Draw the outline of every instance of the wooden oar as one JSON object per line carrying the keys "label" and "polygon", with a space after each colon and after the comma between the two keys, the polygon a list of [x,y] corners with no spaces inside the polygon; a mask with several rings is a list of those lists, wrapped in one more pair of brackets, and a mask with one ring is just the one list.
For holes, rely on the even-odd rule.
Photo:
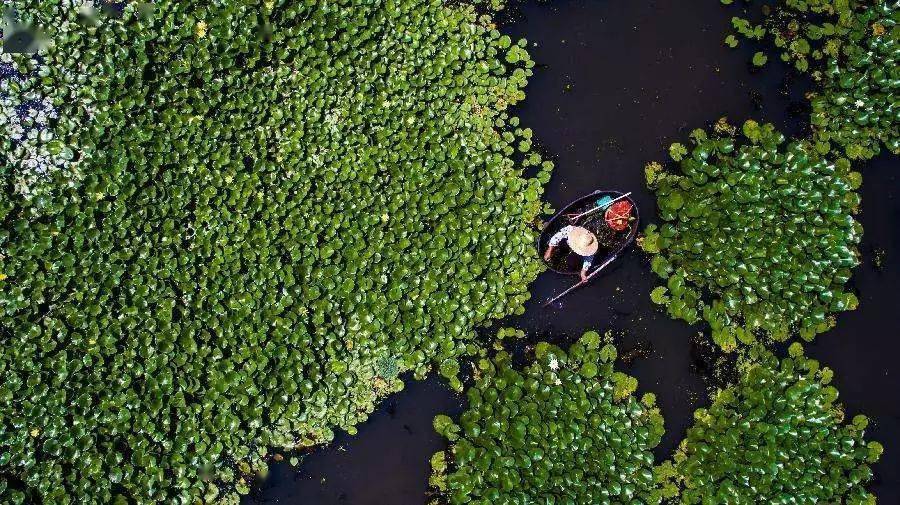
{"label": "wooden oar", "polygon": [[609,202],[602,206],[597,206],[589,210],[577,215],[573,216],[569,215],[570,221],[574,223],[583,217],[596,211],[602,208],[607,208],[616,202],[631,195],[633,193],[629,192],[613,199]]}
{"label": "wooden oar", "polygon": [[546,307],[567,295],[578,288],[586,284],[597,274],[616,259],[618,255],[618,253],[611,257],[597,268],[597,269],[590,273],[584,280],[580,281],[563,292],[545,303],[542,307]]}

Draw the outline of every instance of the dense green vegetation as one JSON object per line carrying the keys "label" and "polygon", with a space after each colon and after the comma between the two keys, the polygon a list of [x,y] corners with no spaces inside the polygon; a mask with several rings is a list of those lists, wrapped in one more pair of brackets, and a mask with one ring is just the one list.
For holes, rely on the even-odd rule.
{"label": "dense green vegetation", "polygon": [[[818,150],[825,152],[836,144],[849,159],[868,159],[878,154],[882,143],[893,153],[900,153],[900,71],[898,65],[900,58],[900,5],[894,0],[780,0],[772,5],[765,3],[762,7],[764,15],[761,24],[755,25],[743,17],[734,17],[733,24],[740,35],[752,39],[770,39],[778,49],[782,60],[792,63],[799,71],[810,74],[817,83],[810,96],[812,107],[811,121]],[[731,34],[725,42],[732,46],[737,44],[736,38]],[[754,63],[766,63],[763,59],[754,57]]]}
{"label": "dense green vegetation", "polygon": [[[41,61],[4,54],[23,77],[5,81],[4,90],[49,101],[55,114],[27,148],[61,158],[58,170],[37,170],[24,154],[23,139],[2,130],[0,216],[0,325],[0,502],[104,503],[123,498],[135,503],[235,500],[231,490],[246,491],[248,475],[262,469],[267,447],[301,447],[330,440],[334,426],[352,431],[381,396],[402,387],[398,374],[410,370],[421,376],[433,365],[452,376],[476,326],[519,310],[537,271],[531,226],[550,167],[531,149],[530,132],[503,111],[521,99],[532,64],[523,46],[492,29],[470,7],[433,0],[272,2],[159,2],[150,7],[129,2],[121,15],[86,13],[64,2],[14,1],[23,22],[43,27],[51,43]],[[542,165],[536,179],[522,179],[521,168]]]}
{"label": "dense green vegetation", "polygon": [[713,339],[725,349],[733,349],[739,342],[752,343],[758,335],[781,341],[795,332],[808,339],[834,325],[830,313],[852,309],[858,304],[855,296],[843,288],[859,258],[855,248],[863,229],[852,217],[861,201],[855,190],[861,181],[858,173],[851,172],[846,158],[834,162],[818,153],[808,142],[787,141],[773,126],[747,121],[742,130],[747,142],[733,137],[720,128],[711,136],[703,130],[694,130],[692,150],[676,143],[670,151],[679,166],[676,172],[665,172],[660,164],[648,165],[647,181],[657,193],[661,227],[649,226],[642,247],[653,254],[652,269],[667,282],[650,294],[655,302],[667,305],[669,314],[692,323],[704,319],[711,326]]}
{"label": "dense green vegetation", "polygon": [[521,370],[514,367],[506,351],[478,362],[475,382],[467,391],[468,407],[457,420],[441,414],[434,419],[434,429],[448,441],[449,449],[433,454],[431,484],[437,498],[432,504],[617,503],[749,504],[758,503],[825,503],[874,504],[876,499],[865,490],[872,477],[870,465],[878,461],[884,448],[878,442],[864,440],[868,419],[858,414],[848,424],[836,388],[830,385],[834,372],[804,355],[801,343],[791,344],[787,357],[781,360],[761,345],[748,346],[739,356],[737,381],[714,394],[711,407],[696,410],[693,423],[672,459],[655,466],[652,451],[663,435],[663,420],[651,393],[636,401],[637,380],[613,369],[617,350],[594,332],[587,332],[567,352],[543,342],[535,346],[535,361]]}
{"label": "dense green vegetation", "polygon": [[502,351],[492,360],[482,359],[477,366],[479,378],[467,392],[469,405],[457,423],[443,415],[435,418],[435,429],[450,442],[450,448],[432,457],[433,474],[431,481],[442,501],[453,504],[471,503],[487,505],[501,504],[560,503],[592,505],[603,503],[659,503],[662,497],[654,467],[652,449],[658,444],[663,433],[663,421],[651,393],[638,400],[632,395],[638,385],[635,379],[613,369],[616,349],[610,344],[603,345],[597,332],[588,332],[566,352],[545,342],[536,345],[534,362],[522,371],[513,368],[509,355]]}
{"label": "dense green vegetation", "polygon": [[799,343],[793,343],[790,350],[791,356],[780,361],[766,350],[753,349],[737,384],[718,392],[709,408],[695,411],[695,421],[671,463],[664,464],[664,472],[674,476],[674,485],[680,489],[680,501],[686,504],[727,503],[736,505],[761,503],[788,504],[844,503],[849,504],[872,504],[876,499],[864,489],[873,475],[868,465],[878,460],[883,448],[878,442],[864,442],[864,431],[869,421],[860,414],[844,424],[844,409],[836,400],[839,392],[830,384],[832,371],[805,357]]}

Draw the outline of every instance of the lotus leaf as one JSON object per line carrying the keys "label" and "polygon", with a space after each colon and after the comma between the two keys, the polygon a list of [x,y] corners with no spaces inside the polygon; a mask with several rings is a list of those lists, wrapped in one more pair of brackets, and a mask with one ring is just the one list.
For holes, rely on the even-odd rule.
{"label": "lotus leaf", "polygon": [[752,63],[756,66],[760,67],[765,65],[767,63],[768,59],[767,55],[762,52],[756,52],[752,59]]}
{"label": "lotus leaf", "polygon": [[38,56],[0,55],[0,158],[0,222],[0,499],[1,503],[194,503],[202,499],[231,503],[260,469],[268,448],[294,448],[327,442],[338,428],[352,432],[384,395],[402,388],[401,373],[423,375],[434,367],[455,375],[457,356],[473,353],[474,328],[522,309],[529,283],[542,268],[533,247],[542,184],[552,166],[533,151],[532,134],[505,111],[521,99],[533,65],[523,43],[501,36],[472,5],[435,0],[235,1],[122,2],[109,9],[92,11],[93,2],[14,0],[10,3],[24,24],[41,27],[50,43]]}

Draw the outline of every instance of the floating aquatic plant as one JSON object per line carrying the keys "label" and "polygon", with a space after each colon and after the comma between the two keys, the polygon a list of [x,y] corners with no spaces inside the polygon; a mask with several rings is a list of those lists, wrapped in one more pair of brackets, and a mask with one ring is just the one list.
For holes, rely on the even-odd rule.
{"label": "floating aquatic plant", "polygon": [[686,504],[716,503],[743,504],[768,503],[827,503],[874,504],[876,499],[864,487],[873,478],[869,465],[877,461],[882,452],[881,444],[863,439],[868,419],[860,414],[845,424],[843,407],[837,402],[838,392],[830,383],[832,371],[805,357],[799,343],[793,343],[790,349],[791,356],[781,361],[767,351],[755,348],[750,352],[738,382],[716,394],[710,407],[696,410],[695,421],[674,457],[674,463],[666,464],[661,472],[674,477],[673,482],[680,492],[680,502]]}
{"label": "floating aquatic plant", "polygon": [[[302,2],[128,2],[119,11],[92,13],[88,20],[73,2],[15,1],[24,22],[45,28],[49,41],[40,73],[13,91],[48,98],[59,115],[51,122],[63,146],[79,146],[74,157],[84,178],[62,181],[39,200],[9,190],[0,194],[0,426],[0,502],[84,503],[234,501],[233,489],[245,493],[251,475],[263,470],[267,447],[301,447],[328,441],[337,427],[348,430],[368,416],[379,398],[402,387],[399,375],[410,370],[420,377],[434,366],[453,375],[455,358],[472,350],[473,328],[522,309],[529,283],[541,268],[533,250],[533,222],[550,166],[531,150],[531,133],[503,111],[520,100],[532,65],[524,46],[487,26],[471,7],[432,0]],[[4,157],[3,186],[13,187],[15,174]],[[537,178],[523,179],[522,168],[541,165]],[[516,150],[524,154],[524,164],[511,161]]]}
{"label": "floating aquatic plant", "polygon": [[659,164],[647,168],[648,182],[656,190],[662,226],[650,226],[642,243],[646,251],[654,254],[650,266],[666,283],[651,294],[654,301],[666,305],[670,315],[692,323],[704,319],[711,325],[713,339],[725,349],[733,349],[738,342],[751,343],[759,333],[774,340],[783,340],[795,332],[808,339],[832,326],[831,313],[856,308],[857,298],[844,287],[859,259],[855,247],[861,238],[862,227],[852,218],[861,200],[855,190],[861,181],[846,159],[831,161],[806,142],[788,141],[771,126],[749,121],[742,126],[745,142],[724,133],[711,135],[700,129],[691,134],[694,146],[678,165],[677,172],[662,172]]}
{"label": "floating aquatic plant", "polygon": [[[61,140],[63,130],[77,128],[76,124],[58,125],[59,110],[51,98],[32,89],[47,71],[46,64],[39,59],[27,54],[10,54],[0,49],[0,158],[6,178],[12,185],[6,190],[17,194],[38,208],[55,187],[76,183],[81,176],[76,159],[75,150]],[[78,82],[61,83],[60,87],[78,90]],[[1,198],[0,205],[7,205],[8,198]],[[83,104],[89,111],[89,104]]]}
{"label": "floating aquatic plant", "polygon": [[548,343],[537,343],[534,362],[521,371],[514,368],[509,355],[501,350],[493,360],[481,359],[477,367],[479,378],[467,392],[468,408],[456,422],[444,415],[435,417],[434,429],[450,442],[450,449],[433,455],[431,483],[443,501],[451,504],[550,503],[590,504],[605,503],[660,503],[662,496],[654,466],[653,448],[657,446],[663,433],[663,421],[651,393],[638,400],[633,396],[636,380],[612,368],[617,353],[611,344],[604,345],[596,332],[588,332],[566,352]]}
{"label": "floating aquatic plant", "polygon": [[[765,4],[763,8],[765,15],[761,25],[752,26],[746,19],[735,18],[734,23],[739,33],[747,38],[760,39],[767,33],[778,49],[782,60],[791,63],[800,71],[811,75],[817,85],[809,95],[812,107],[811,121],[818,150],[825,152],[836,144],[849,159],[867,159],[879,154],[882,143],[892,152],[900,154],[900,77],[897,70],[900,53],[900,4],[894,0],[863,1],[859,0],[818,0],[814,1],[780,0],[773,5]],[[757,52],[753,63],[765,62],[765,53]]]}
{"label": "floating aquatic plant", "polygon": [[812,110],[811,119],[816,139],[824,151],[831,143],[839,145],[850,159],[868,159],[878,154],[882,143],[893,153],[900,153],[900,77],[898,70],[900,63],[900,9],[896,2],[882,2],[853,15],[847,42],[837,57],[830,58],[821,78],[821,88],[811,95]]}

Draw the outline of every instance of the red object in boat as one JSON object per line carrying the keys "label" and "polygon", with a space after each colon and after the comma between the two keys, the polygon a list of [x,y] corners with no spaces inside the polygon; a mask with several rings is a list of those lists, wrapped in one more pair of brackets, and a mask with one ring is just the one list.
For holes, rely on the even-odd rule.
{"label": "red object in boat", "polygon": [[605,221],[610,228],[617,231],[625,231],[629,226],[630,219],[633,206],[629,200],[620,200],[611,205],[605,212]]}

